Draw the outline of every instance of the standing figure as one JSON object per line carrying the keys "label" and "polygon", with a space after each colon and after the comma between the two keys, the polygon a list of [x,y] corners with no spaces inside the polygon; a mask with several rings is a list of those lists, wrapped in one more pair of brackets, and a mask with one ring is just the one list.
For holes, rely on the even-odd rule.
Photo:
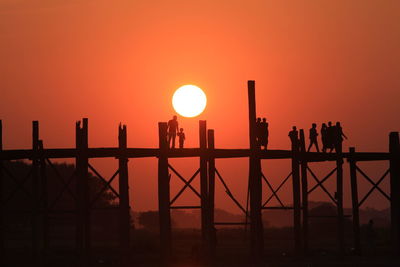
{"label": "standing figure", "polygon": [[183,133],[183,128],[180,128],[180,132],[178,133],[177,134],[179,138],[179,147],[180,149],[184,147],[185,135],[184,131]]}
{"label": "standing figure", "polygon": [[[175,141],[178,130],[179,129],[178,126],[177,116],[175,114],[172,119],[168,121],[168,144],[170,148],[175,148]],[[171,139],[172,141],[172,147],[171,144]]]}
{"label": "standing figure", "polygon": [[256,127],[255,131],[256,129],[256,135],[257,147],[260,148],[261,148],[262,143],[261,139],[262,140],[261,118],[259,118],[261,117],[257,118],[255,126]]}
{"label": "standing figure", "polygon": [[324,152],[325,153],[328,147],[328,141],[327,130],[327,126],[324,122],[321,127],[321,131],[320,129],[321,135],[321,140],[323,145],[322,152]]}
{"label": "standing figure", "polygon": [[266,122],[266,118],[263,118],[261,124],[260,128],[261,130],[261,146],[264,146],[264,149],[267,150],[269,134],[269,130],[268,128],[269,124]]}
{"label": "standing figure", "polygon": [[343,130],[341,126],[340,122],[336,122],[336,124],[334,127],[334,144],[336,153],[341,153],[343,138],[347,139],[347,137],[343,132]]}
{"label": "standing figure", "polygon": [[298,127],[294,126],[292,127],[292,131],[290,131],[288,135],[291,141],[292,145],[292,147],[295,146],[297,146],[299,138],[298,140],[298,133],[297,128]]}
{"label": "standing figure", "polygon": [[308,148],[307,152],[309,152],[313,144],[314,145],[315,145],[317,152],[319,152],[319,148],[317,138],[318,135],[316,127],[318,126],[316,125],[318,124],[314,123],[312,124],[312,128],[310,128],[309,133],[310,144]]}
{"label": "standing figure", "polygon": [[334,147],[335,141],[335,135],[336,135],[335,131],[336,131],[334,126],[333,126],[331,121],[328,122],[327,133],[327,148],[331,149],[330,150],[330,154],[332,152]]}

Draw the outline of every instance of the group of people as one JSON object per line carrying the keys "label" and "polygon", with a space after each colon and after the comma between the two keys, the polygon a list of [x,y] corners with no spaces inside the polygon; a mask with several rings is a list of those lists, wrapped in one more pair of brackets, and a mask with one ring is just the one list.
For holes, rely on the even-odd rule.
{"label": "group of people", "polygon": [[169,148],[175,148],[175,141],[177,135],[179,139],[179,148],[183,148],[184,147],[185,137],[184,129],[183,128],[179,128],[178,124],[177,117],[175,114],[172,119],[168,121],[167,127],[168,125],[167,132],[167,139]]}
{"label": "group of people", "polygon": [[[334,126],[331,121],[327,123],[329,124],[323,123],[320,130],[322,145],[322,152],[326,153],[329,148],[331,153],[334,148],[336,152],[338,152],[344,139],[343,138],[347,139],[347,137],[344,133],[342,128],[340,122],[336,122]],[[309,130],[309,135],[310,143],[307,152],[311,150],[312,146],[315,146],[317,152],[321,152],[320,151],[318,143],[318,138],[317,124],[313,123],[311,128]],[[298,141],[298,132],[296,126],[293,126],[292,131],[290,131],[288,136],[291,140],[292,144],[296,144]]]}
{"label": "group of people", "polygon": [[260,148],[264,147],[264,150],[267,150],[269,134],[269,130],[268,128],[269,124],[267,123],[266,118],[264,118],[261,120],[260,116],[256,121],[256,138],[258,147]]}

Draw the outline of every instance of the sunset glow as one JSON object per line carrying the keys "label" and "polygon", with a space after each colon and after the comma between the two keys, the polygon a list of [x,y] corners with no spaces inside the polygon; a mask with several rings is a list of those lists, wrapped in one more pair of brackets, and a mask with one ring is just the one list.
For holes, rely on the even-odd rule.
{"label": "sunset glow", "polygon": [[172,99],[172,103],[174,108],[176,112],[182,116],[187,117],[193,117],[197,116],[203,112],[206,106],[207,100],[205,93],[198,87],[194,85],[185,85],[177,89],[174,94]]}

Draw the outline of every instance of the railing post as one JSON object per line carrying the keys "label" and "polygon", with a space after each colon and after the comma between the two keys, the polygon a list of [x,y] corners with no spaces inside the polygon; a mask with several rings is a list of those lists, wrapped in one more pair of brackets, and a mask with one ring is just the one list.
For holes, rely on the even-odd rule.
{"label": "railing post", "polygon": [[389,136],[390,167],[390,188],[391,210],[391,230],[392,244],[394,252],[397,255],[400,249],[400,156],[399,133],[397,132],[391,132]]}
{"label": "railing post", "polygon": [[359,255],[361,254],[360,233],[359,210],[358,190],[357,181],[356,161],[355,158],[355,148],[350,146],[349,151],[349,161],[351,185],[352,205],[353,232],[354,238],[354,244],[355,254]]}
{"label": "railing post", "polygon": [[337,187],[336,191],[337,211],[337,221],[339,252],[342,256],[344,253],[344,223],[343,200],[343,163],[342,144],[340,141],[335,148],[336,150],[336,154],[337,158],[336,160],[337,172],[336,170],[337,176]]}
{"label": "railing post", "polygon": [[248,97],[249,119],[249,140],[250,146],[249,169],[250,200],[250,217],[251,221],[250,225],[251,233],[251,252],[253,261],[257,261],[261,259],[263,251],[263,229],[261,209],[262,201],[261,166],[261,161],[258,155],[258,148],[256,138],[256,112],[255,89],[255,81],[250,80],[248,83]]}
{"label": "railing post", "polygon": [[120,126],[118,134],[119,150],[119,155],[118,159],[119,163],[119,214],[120,212],[119,221],[119,239],[121,254],[122,266],[128,266],[129,262],[130,236],[130,217],[129,194],[128,171],[128,159],[125,155],[126,150],[127,146],[127,130],[126,125]]}
{"label": "railing post", "polygon": [[171,229],[170,206],[170,185],[168,167],[168,145],[166,137],[167,137],[167,123],[161,122],[158,124],[159,132],[159,147],[158,170],[158,193],[159,211],[160,233],[161,251],[163,259],[166,261],[170,258],[171,252]]}
{"label": "railing post", "polygon": [[301,175],[302,197],[302,220],[303,218],[302,225],[302,229],[303,233],[302,237],[303,239],[303,253],[306,254],[308,253],[309,236],[308,233],[308,186],[307,169],[308,165],[306,157],[306,150],[304,130],[302,128],[300,131],[300,138],[301,160]]}
{"label": "railing post", "polygon": [[214,151],[215,147],[214,134],[214,130],[209,129],[208,132],[208,152],[209,150],[208,159],[208,173],[209,185],[208,192],[209,222],[209,229],[210,251],[210,255],[212,258],[215,256],[216,244],[216,232],[214,222],[215,195],[215,164]]}
{"label": "railing post", "polygon": [[32,161],[32,198],[33,196],[32,203],[32,222],[31,220],[32,226],[32,254],[34,262],[38,262],[39,258],[38,256],[39,254],[39,225],[38,220],[39,216],[39,157],[38,153],[39,145],[39,125],[38,121],[32,121],[32,150],[33,154]]}
{"label": "railing post", "polygon": [[293,219],[294,239],[295,253],[300,256],[302,244],[301,239],[302,234],[301,231],[301,210],[300,181],[299,158],[299,141],[297,138],[292,144],[292,160],[291,164],[292,170],[292,179],[293,201],[293,210],[294,208]]}

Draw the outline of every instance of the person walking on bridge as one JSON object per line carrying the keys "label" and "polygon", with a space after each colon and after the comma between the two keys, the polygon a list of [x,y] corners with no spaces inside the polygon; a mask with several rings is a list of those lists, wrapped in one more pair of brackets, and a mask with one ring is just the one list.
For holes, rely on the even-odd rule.
{"label": "person walking on bridge", "polygon": [[316,127],[318,126],[316,125],[318,124],[314,123],[312,124],[312,128],[310,128],[309,133],[310,144],[307,151],[308,153],[313,145],[316,147],[317,152],[320,152],[319,149],[317,138],[318,135]]}

